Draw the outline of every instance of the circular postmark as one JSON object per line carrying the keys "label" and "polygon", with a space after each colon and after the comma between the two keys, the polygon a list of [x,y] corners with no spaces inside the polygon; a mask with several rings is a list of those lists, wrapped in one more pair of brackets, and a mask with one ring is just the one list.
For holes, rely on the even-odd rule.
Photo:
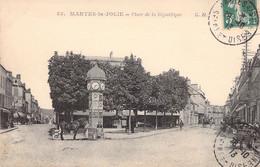
{"label": "circular postmark", "polygon": [[250,40],[254,36],[256,32],[258,27],[259,21],[258,13],[256,7],[256,0],[218,0],[213,6],[209,12],[208,23],[211,32],[214,37],[220,42],[227,45],[239,45],[244,43]]}
{"label": "circular postmark", "polygon": [[256,145],[254,135],[252,131],[253,129],[247,128],[248,124],[243,124],[241,128],[241,122],[240,124],[236,124],[235,127],[236,127],[240,126],[240,130],[239,128],[229,128],[226,130],[222,130],[220,131],[215,139],[213,149],[214,147],[214,154],[216,159],[220,166],[225,167],[255,167],[260,163],[260,159],[259,146]]}

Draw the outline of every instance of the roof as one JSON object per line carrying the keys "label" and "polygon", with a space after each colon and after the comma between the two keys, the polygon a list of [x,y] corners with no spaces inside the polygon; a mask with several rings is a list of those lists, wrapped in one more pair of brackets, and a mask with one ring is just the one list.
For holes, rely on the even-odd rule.
{"label": "roof", "polygon": [[87,76],[87,80],[106,80],[105,72],[99,68],[97,64],[93,67],[93,68],[88,71]]}
{"label": "roof", "polygon": [[85,56],[85,59],[89,60],[93,60],[106,61],[119,62],[123,62],[124,60],[124,58],[118,57],[108,57],[94,56]]}
{"label": "roof", "polygon": [[1,109],[4,113],[8,113],[11,114],[11,112],[7,109],[0,107],[0,111]]}
{"label": "roof", "polygon": [[[86,110],[86,112],[81,111],[77,111],[73,113],[73,115],[88,116],[90,111],[92,110]],[[103,112],[103,116],[114,116],[116,115],[116,111],[111,111],[107,112]],[[149,116],[155,116],[156,114],[156,112],[154,111],[150,112],[146,112],[146,115]],[[129,116],[129,110],[123,110],[122,113],[123,116]],[[138,115],[144,115],[144,111],[138,111]],[[158,112],[157,115],[159,116],[163,116],[164,114],[162,112]],[[178,114],[174,113],[173,116],[180,116],[180,114]],[[166,113],[165,115],[168,116],[172,115],[170,114],[172,113]],[[134,114],[135,113],[131,112],[131,116],[134,116]]]}

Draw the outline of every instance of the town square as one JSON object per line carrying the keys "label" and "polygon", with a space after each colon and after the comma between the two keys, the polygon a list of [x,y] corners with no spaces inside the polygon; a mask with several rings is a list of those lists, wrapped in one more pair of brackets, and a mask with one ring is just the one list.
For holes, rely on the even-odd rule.
{"label": "town square", "polygon": [[0,156],[0,167],[56,167],[60,166],[71,167],[103,167],[148,166],[152,167],[167,166],[187,167],[192,166],[204,167],[208,166],[235,167],[257,167],[260,161],[260,35],[258,31],[259,19],[259,0],[216,0],[196,2],[190,0],[186,2],[166,0],[160,3],[153,1],[120,2],[116,0],[98,2],[77,0],[78,3],[66,0],[54,2],[50,0],[29,1],[2,0],[0,4]]}

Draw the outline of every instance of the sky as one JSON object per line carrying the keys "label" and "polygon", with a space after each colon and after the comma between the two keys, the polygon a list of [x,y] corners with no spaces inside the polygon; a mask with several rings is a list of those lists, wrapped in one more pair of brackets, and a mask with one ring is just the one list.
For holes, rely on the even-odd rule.
{"label": "sky", "polygon": [[[216,40],[209,30],[208,21],[208,14],[215,2],[214,0],[200,0],[196,1],[188,0],[184,2],[175,0],[152,1],[136,0],[122,2],[118,0],[106,1],[102,0],[98,2],[88,0],[84,1],[80,0],[71,1],[65,0],[61,1],[41,0],[2,0],[0,3],[0,62],[6,69],[12,71],[14,76],[21,74],[22,82],[26,83],[26,89],[31,88],[33,94],[39,103],[40,107],[50,109],[52,108],[52,103],[49,95],[50,91],[48,81],[48,61],[53,55],[55,50],[62,55],[69,51],[76,53],[81,53],[86,56],[108,56],[112,50],[114,57],[123,57],[128,56],[132,53],[137,57],[141,58],[145,69],[153,75],[157,75],[172,68],[179,71],[182,76],[190,78],[192,83],[196,83],[200,85],[208,100],[215,105],[224,105],[231,88],[233,86],[235,77],[240,74],[240,70],[242,62],[242,45],[235,46],[225,45]],[[255,53],[260,40],[260,35],[255,35],[249,43],[249,48]],[[123,12],[123,16],[89,16],[94,13],[99,13],[115,12],[116,14]],[[73,16],[69,14],[72,12],[93,12],[86,16]],[[177,17],[171,16],[163,16],[157,13],[182,15]],[[206,12],[206,17],[197,17],[194,15],[201,15]],[[65,16],[58,16],[62,11]],[[152,17],[152,12],[156,15]],[[149,13],[149,17],[144,15]]]}

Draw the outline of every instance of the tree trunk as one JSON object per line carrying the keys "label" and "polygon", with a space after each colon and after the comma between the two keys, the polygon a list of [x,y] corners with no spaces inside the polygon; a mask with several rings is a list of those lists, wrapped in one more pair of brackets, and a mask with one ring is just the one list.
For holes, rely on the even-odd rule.
{"label": "tree trunk", "polygon": [[156,131],[158,128],[158,109],[157,107],[156,113],[156,117],[155,124],[156,122],[155,129]]}
{"label": "tree trunk", "polygon": [[73,122],[74,121],[73,118],[73,111],[71,111],[70,114],[70,121]]}
{"label": "tree trunk", "polygon": [[170,128],[174,127],[173,126],[173,112],[171,112],[171,121]]}
{"label": "tree trunk", "polygon": [[129,124],[128,129],[128,134],[132,133],[131,132],[131,110],[129,110],[129,119],[128,122],[129,120],[128,126]]}
{"label": "tree trunk", "polygon": [[144,123],[143,130],[145,133],[146,121],[146,109],[144,112]]}
{"label": "tree trunk", "polygon": [[68,111],[64,111],[64,121],[66,122],[70,122],[70,112]]}
{"label": "tree trunk", "polygon": [[57,130],[59,127],[58,126],[60,122],[59,119],[59,113],[60,112],[56,111],[56,120]]}
{"label": "tree trunk", "polygon": [[[134,111],[135,118],[135,122],[138,122],[138,113],[137,109],[132,110]],[[136,125],[135,126],[136,128]]]}
{"label": "tree trunk", "polygon": [[164,123],[163,127],[166,128],[166,116],[165,118],[166,112],[164,110],[164,116],[163,117]]}

